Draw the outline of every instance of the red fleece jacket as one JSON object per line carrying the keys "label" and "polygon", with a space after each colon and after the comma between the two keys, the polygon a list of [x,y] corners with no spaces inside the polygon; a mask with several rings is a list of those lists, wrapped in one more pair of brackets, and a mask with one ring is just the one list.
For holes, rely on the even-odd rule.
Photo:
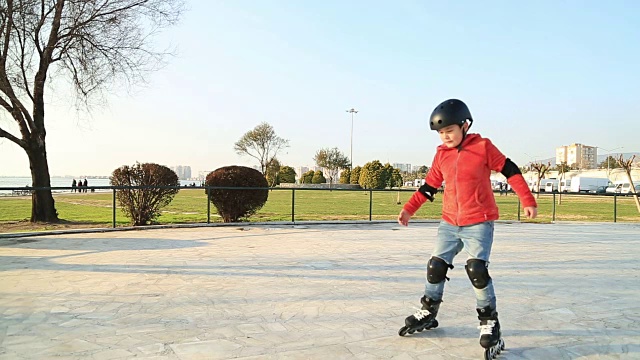
{"label": "red fleece jacket", "polygon": [[[460,152],[457,148],[448,148],[444,144],[439,146],[430,169],[426,177],[426,183],[430,186],[437,189],[445,182],[442,213],[442,218],[449,223],[458,226],[464,226],[499,219],[499,214],[490,180],[491,170],[501,172],[505,164],[506,158],[492,143],[489,139],[483,138],[477,134],[468,134],[463,141]],[[507,178],[508,182],[519,197],[524,207],[538,207],[521,173]],[[421,192],[416,191],[408,202],[404,205],[404,209],[413,215],[427,199]]]}

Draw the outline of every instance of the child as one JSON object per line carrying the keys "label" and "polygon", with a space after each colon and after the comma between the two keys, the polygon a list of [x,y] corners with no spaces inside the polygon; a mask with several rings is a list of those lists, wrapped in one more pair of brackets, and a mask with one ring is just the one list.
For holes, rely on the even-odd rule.
{"label": "child", "polygon": [[493,283],[488,271],[489,259],[493,240],[494,222],[499,216],[490,181],[491,170],[501,172],[519,197],[524,207],[524,213],[529,219],[537,216],[537,205],[518,167],[501,153],[489,140],[477,134],[467,134],[473,122],[469,108],[460,100],[452,99],[443,102],[435,108],[430,117],[430,129],[438,132],[443,144],[438,147],[431,168],[426,176],[426,183],[419,188],[404,206],[398,217],[398,223],[407,227],[410,217],[428,200],[433,201],[438,188],[446,181],[443,200],[442,219],[439,225],[435,248],[427,266],[425,294],[421,299],[422,309],[405,319],[406,326],[400,329],[400,335],[437,327],[436,317],[443,295],[447,270],[453,268],[453,259],[462,249],[467,252],[468,258],[465,268],[476,294],[477,310],[481,330],[480,343],[484,348],[499,352],[496,348],[503,348]]}

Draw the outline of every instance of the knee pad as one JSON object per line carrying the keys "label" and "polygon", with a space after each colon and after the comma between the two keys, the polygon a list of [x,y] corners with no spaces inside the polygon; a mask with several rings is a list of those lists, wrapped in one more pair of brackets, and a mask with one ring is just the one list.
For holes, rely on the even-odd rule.
{"label": "knee pad", "polygon": [[488,265],[486,261],[478,259],[469,259],[465,265],[465,269],[472,284],[475,288],[480,289],[484,289],[488,285],[491,278],[488,271]]}
{"label": "knee pad", "polygon": [[436,284],[449,279],[446,275],[449,268],[453,269],[453,265],[448,264],[443,260],[437,257],[432,256],[428,262],[427,267],[427,281],[432,284]]}

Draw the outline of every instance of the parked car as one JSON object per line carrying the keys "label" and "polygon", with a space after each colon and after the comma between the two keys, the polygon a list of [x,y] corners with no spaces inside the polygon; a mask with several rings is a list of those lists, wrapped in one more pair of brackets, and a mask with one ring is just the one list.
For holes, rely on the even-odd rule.
{"label": "parked car", "polygon": [[[615,193],[623,195],[633,195],[633,192],[631,190],[631,185],[628,183],[617,183],[619,182],[612,184],[606,188],[606,193]],[[640,193],[640,184],[634,186],[636,193]]]}
{"label": "parked car", "polygon": [[590,193],[602,194],[606,193],[607,186],[598,186],[595,190],[591,190]]}
{"label": "parked car", "polygon": [[631,193],[631,184],[629,183],[623,183],[620,189],[620,193],[623,194],[627,194]]}
{"label": "parked car", "polygon": [[623,183],[621,182],[617,182],[615,183],[609,184],[609,185],[606,189],[606,193],[620,193],[622,188]]}
{"label": "parked car", "polygon": [[[635,190],[635,193],[639,195],[640,195],[640,184],[634,186]],[[630,191],[629,191],[624,195],[633,196],[634,194],[634,193]]]}

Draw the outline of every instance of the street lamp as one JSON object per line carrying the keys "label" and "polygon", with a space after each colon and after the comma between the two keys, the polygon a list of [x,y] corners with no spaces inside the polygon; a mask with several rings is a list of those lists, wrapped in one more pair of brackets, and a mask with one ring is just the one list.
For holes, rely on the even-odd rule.
{"label": "street lamp", "polygon": [[[595,147],[598,148],[609,152],[609,153],[615,150],[623,149],[625,147],[620,147],[611,149],[607,149],[597,146]],[[607,177],[609,177],[610,167],[609,157],[608,155],[605,159],[605,160],[607,163]]]}
{"label": "street lamp", "polygon": [[352,158],[353,152],[353,124],[354,114],[359,112],[353,108],[350,109],[345,111],[348,113],[351,113],[351,134],[350,153],[350,170],[354,169],[353,168],[353,156]]}
{"label": "street lamp", "polygon": [[[529,157],[527,158],[532,158],[534,159],[534,163],[537,163],[537,159],[538,157],[542,157],[544,155],[533,155],[533,156],[525,152],[523,153],[527,156]],[[530,160],[529,163],[530,167],[533,164]]]}

